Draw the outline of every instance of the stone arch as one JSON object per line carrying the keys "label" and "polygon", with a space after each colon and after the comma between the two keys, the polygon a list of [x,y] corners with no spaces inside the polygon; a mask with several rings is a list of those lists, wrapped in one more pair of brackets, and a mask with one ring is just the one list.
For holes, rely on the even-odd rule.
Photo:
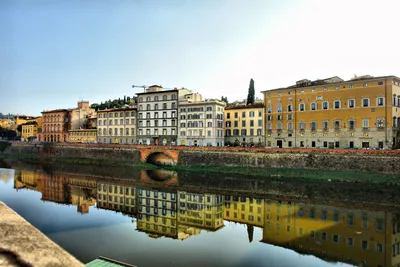
{"label": "stone arch", "polygon": [[167,153],[166,153],[162,151],[156,151],[149,153],[145,159],[144,162],[147,163],[160,166],[171,166],[175,165],[173,157]]}

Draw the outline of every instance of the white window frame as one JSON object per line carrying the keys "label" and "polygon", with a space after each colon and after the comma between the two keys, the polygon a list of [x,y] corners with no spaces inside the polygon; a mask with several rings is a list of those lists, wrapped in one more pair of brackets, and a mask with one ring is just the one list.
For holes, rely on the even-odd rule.
{"label": "white window frame", "polygon": [[[317,109],[317,103],[316,102],[312,102],[311,104],[310,102],[310,110],[312,111],[316,111]],[[312,108],[313,104],[315,104],[315,109]]]}
{"label": "white window frame", "polygon": [[[322,110],[330,110],[329,109],[329,101],[324,101],[322,104]],[[325,102],[327,104],[326,107],[326,109],[324,107]]]}
{"label": "white window frame", "polygon": [[[356,106],[356,101],[353,97],[352,99],[349,99],[348,102],[348,108],[355,108]],[[350,107],[350,101],[354,101],[354,103],[353,107]]]}
{"label": "white window frame", "polygon": [[[385,98],[386,97],[380,96],[376,98],[376,106],[385,106]],[[379,105],[379,99],[383,99],[383,104],[381,105]]]}
{"label": "white window frame", "polygon": [[[334,100],[333,105],[334,103],[333,108],[334,109],[341,109],[341,100]],[[339,104],[339,106],[340,107],[336,108],[336,102],[340,103]]]}
{"label": "white window frame", "polygon": [[[304,103],[300,103],[299,106],[299,111],[301,112],[305,111],[305,104]],[[301,106],[303,106],[303,110],[301,110]]]}
{"label": "white window frame", "polygon": [[363,118],[362,121],[362,127],[365,128],[369,128],[369,119],[367,118]]}
{"label": "white window frame", "polygon": [[[366,108],[370,107],[370,99],[365,97],[363,99],[362,97],[361,107]],[[365,99],[368,100],[368,105],[366,106],[364,106],[364,101]]]}
{"label": "white window frame", "polygon": [[293,130],[293,123],[292,122],[288,122],[287,125],[287,129],[289,130]]}

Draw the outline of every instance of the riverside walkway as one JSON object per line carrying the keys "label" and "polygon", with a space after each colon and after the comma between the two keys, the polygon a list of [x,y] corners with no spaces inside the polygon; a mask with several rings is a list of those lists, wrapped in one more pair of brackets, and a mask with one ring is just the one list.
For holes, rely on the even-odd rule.
{"label": "riverside walkway", "polygon": [[48,266],[55,267],[62,266],[77,267],[86,266],[79,261],[51,240],[10,208],[0,201],[0,266],[9,267],[19,266],[24,267],[30,267],[37,266],[44,267]]}

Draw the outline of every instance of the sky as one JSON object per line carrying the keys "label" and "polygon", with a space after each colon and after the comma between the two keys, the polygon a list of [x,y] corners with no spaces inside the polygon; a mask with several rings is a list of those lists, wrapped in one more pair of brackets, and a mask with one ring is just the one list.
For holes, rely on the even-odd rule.
{"label": "sky", "polygon": [[246,99],[250,78],[255,80],[256,97],[262,98],[261,91],[293,85],[298,80],[306,78],[311,80],[337,76],[345,79],[368,74],[374,76],[395,75],[400,77],[400,63],[398,21],[399,0],[174,0],[0,0],[0,112],[38,116],[44,110],[75,107],[80,99],[94,103],[125,96],[132,96],[144,90],[131,85],[161,85],[166,88],[183,87],[202,94],[204,98],[220,98],[227,95],[229,101]]}

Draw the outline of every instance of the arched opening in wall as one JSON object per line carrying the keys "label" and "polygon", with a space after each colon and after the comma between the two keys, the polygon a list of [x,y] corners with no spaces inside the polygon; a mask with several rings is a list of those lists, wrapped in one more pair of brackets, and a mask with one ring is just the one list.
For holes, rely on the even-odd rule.
{"label": "arched opening in wall", "polygon": [[164,182],[176,176],[178,174],[174,171],[162,170],[146,170],[146,174],[149,178],[150,179],[159,182]]}
{"label": "arched opening in wall", "polygon": [[155,152],[147,156],[146,163],[147,163],[159,166],[170,166],[174,165],[174,161],[172,157],[165,153],[161,152]]}

